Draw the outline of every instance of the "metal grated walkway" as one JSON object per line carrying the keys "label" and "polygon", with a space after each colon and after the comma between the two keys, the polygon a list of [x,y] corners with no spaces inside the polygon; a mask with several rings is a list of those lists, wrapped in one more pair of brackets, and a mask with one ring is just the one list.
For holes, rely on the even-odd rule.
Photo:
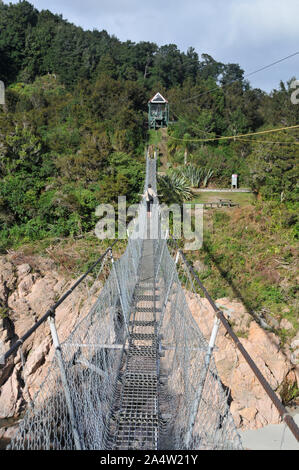
{"label": "metal grated walkway", "polygon": [[[110,253],[112,267],[98,298],[88,314],[83,318],[64,342],[60,344],[52,315],[61,300],[42,317],[44,322],[51,314],[51,330],[55,343],[56,353],[48,374],[34,400],[34,406],[29,406],[16,434],[11,443],[10,449],[104,450],[211,449],[241,449],[242,445],[229,409],[226,395],[211,356],[211,349],[192,316],[177,269],[178,251],[175,260],[168,249],[167,238],[167,227],[163,225],[162,215],[158,201],[153,204],[151,219],[147,218],[145,200],[140,202],[137,217],[133,220],[126,250],[120,258],[114,262],[111,246],[101,259]],[[145,189],[151,184],[156,192],[156,159],[147,158]],[[194,291],[190,268],[185,273]],[[155,230],[151,239],[149,235],[149,220]],[[199,309],[202,315],[202,306],[199,301]],[[72,292],[72,287],[62,299]],[[218,313],[217,306],[212,307]]]}
{"label": "metal grated walkway", "polygon": [[141,449],[154,450],[158,448],[159,430],[158,405],[159,344],[157,328],[157,313],[161,311],[157,306],[159,298],[155,283],[154,248],[153,240],[144,240],[140,266],[139,281],[136,286],[133,299],[131,317],[129,328],[130,335],[123,356],[118,378],[113,409],[110,417],[108,445],[109,449],[123,450],[132,449]]}

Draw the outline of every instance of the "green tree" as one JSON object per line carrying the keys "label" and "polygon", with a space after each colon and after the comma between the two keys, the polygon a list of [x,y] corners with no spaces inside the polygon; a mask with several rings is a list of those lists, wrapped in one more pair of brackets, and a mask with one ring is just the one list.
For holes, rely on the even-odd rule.
{"label": "green tree", "polygon": [[[258,191],[267,199],[275,199],[279,201],[298,201],[299,150],[295,138],[286,133],[279,133],[271,136],[272,144],[262,143],[256,143],[253,145],[252,152],[249,157],[249,165],[252,182],[252,186]],[[290,142],[294,141],[294,145],[288,143]]]}
{"label": "green tree", "polygon": [[26,128],[19,129],[18,125],[15,129],[13,134],[7,135],[3,143],[3,147],[0,151],[0,162],[2,175],[11,174],[17,171],[24,171],[28,173],[32,173],[37,169],[41,162],[42,158],[42,144],[38,137],[35,136],[30,129]]}

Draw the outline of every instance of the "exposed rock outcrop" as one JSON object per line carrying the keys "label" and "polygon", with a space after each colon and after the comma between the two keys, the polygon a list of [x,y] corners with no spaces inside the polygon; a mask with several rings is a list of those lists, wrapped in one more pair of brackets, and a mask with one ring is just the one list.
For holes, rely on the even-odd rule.
{"label": "exposed rock outcrop", "polygon": [[[219,375],[224,386],[230,388],[232,401],[231,410],[237,427],[244,429],[253,429],[280,422],[280,417],[276,409],[255,376],[247,363],[221,324],[216,345],[215,360]],[[291,362],[286,354],[281,350],[279,340],[273,333],[266,332],[257,324],[247,312],[242,303],[225,298],[217,300],[216,304],[223,312],[237,334],[241,342],[273,389],[277,391],[285,381],[295,382],[298,369],[296,362]],[[205,337],[208,338],[212,330],[214,318],[214,312],[205,298],[200,298],[201,308],[199,308],[196,296],[189,292],[185,292],[191,312],[198,324]],[[297,348],[297,340],[295,339],[292,344]]]}
{"label": "exposed rock outcrop", "polygon": [[[66,279],[56,271],[54,263],[48,259],[34,257],[32,264],[25,262],[20,258],[8,255],[0,258],[0,341],[6,350],[31,327],[58,299],[75,281]],[[23,410],[24,406],[36,393],[45,377],[54,354],[48,322],[45,322],[24,344],[22,348],[24,363],[23,365],[20,352],[10,358],[0,372],[0,420],[15,416]],[[96,299],[94,293],[99,291],[100,283],[97,284],[93,295],[89,295],[88,283],[91,278],[87,278],[56,311],[56,322],[60,341],[63,342],[81,319],[87,314]]]}

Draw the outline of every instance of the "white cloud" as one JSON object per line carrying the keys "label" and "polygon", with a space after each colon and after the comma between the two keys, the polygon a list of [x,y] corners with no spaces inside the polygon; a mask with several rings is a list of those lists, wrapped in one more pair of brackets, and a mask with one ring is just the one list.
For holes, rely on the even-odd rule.
{"label": "white cloud", "polygon": [[298,0],[290,0],[283,2],[280,0],[242,0],[237,2],[231,2],[230,15],[230,45],[239,40],[251,42],[255,45],[262,45],[260,41],[267,42],[276,42],[278,38],[281,40],[285,39],[298,38],[298,25],[299,5]]}
{"label": "white cloud", "polygon": [[[129,39],[135,42],[146,40],[160,44],[175,43],[184,52],[191,45],[200,54],[209,52],[215,59],[226,63],[237,62],[248,73],[273,61],[290,54],[298,49],[299,37],[298,19],[299,15],[299,0],[214,0],[146,0],[54,0],[49,4],[48,0],[29,0],[39,9],[49,9],[54,12],[63,14],[64,18],[87,29],[105,29],[123,41]],[[288,62],[285,62],[268,72],[252,77],[252,84],[269,90],[278,84],[280,79],[286,80],[296,73],[299,68],[299,56]]]}

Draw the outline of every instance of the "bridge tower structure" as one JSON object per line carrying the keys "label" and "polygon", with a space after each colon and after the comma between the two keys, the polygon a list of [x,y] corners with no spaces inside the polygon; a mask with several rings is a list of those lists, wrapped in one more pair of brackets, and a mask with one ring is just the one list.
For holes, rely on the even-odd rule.
{"label": "bridge tower structure", "polygon": [[169,119],[169,104],[167,100],[158,92],[154,97],[149,100],[148,105],[148,121],[149,129],[157,129],[161,128],[168,127]]}

